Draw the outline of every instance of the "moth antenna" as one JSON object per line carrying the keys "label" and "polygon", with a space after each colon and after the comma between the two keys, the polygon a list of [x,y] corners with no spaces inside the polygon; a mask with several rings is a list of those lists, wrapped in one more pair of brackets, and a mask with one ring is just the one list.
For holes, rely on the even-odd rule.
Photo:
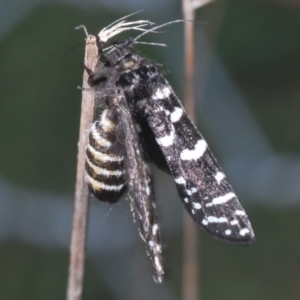
{"label": "moth antenna", "polygon": [[85,25],[80,25],[76,27],[75,26],[75,30],[83,29],[87,38],[89,35]]}
{"label": "moth antenna", "polygon": [[121,19],[118,19],[107,26],[106,28],[108,28],[121,21],[134,15],[139,13],[143,11],[144,10],[140,10],[136,12],[135,12],[120,18]]}
{"label": "moth antenna", "polygon": [[135,44],[143,44],[157,46],[167,47],[167,45],[162,43],[158,43],[146,42],[135,42]]}
{"label": "moth antenna", "polygon": [[162,24],[154,27],[145,31],[136,37],[133,41],[134,44],[137,40],[138,40],[143,36],[147,34],[148,33],[153,32],[158,29],[171,24],[182,22],[186,21],[182,19],[177,19],[179,20],[175,20],[168,22]]}
{"label": "moth antenna", "polygon": [[111,49],[115,47],[113,45],[105,48],[103,48],[103,51],[106,51]]}
{"label": "moth antenna", "polygon": [[[138,11],[133,13],[125,16],[119,19],[118,19],[102,29],[99,34],[98,36],[99,36],[100,40],[105,42],[111,37],[109,37],[105,40],[101,39],[101,37],[100,35],[104,33],[109,30],[113,30],[112,31],[121,27],[123,27],[121,31],[117,32],[114,34],[112,36],[117,34],[123,31],[134,29],[137,30],[141,30],[140,27],[142,26],[151,25],[155,24],[146,20],[143,20],[131,22],[124,22],[126,21],[120,22],[123,20],[130,17],[143,11],[144,10],[140,10]],[[82,29],[83,29],[86,35],[87,38],[89,35],[85,25],[80,25],[74,28],[77,30]],[[123,26],[131,25],[134,24],[141,24],[136,27],[132,27],[124,28]],[[112,26],[116,24],[118,24],[114,27]]]}
{"label": "moth antenna", "polygon": [[[126,18],[129,16],[127,16],[115,21],[108,26],[103,28],[99,33],[98,36],[102,42],[106,42],[112,37],[124,31],[133,30],[146,31],[148,30],[143,28],[143,27],[155,24],[147,20],[141,20],[129,22],[126,22]],[[134,14],[129,15],[130,16]]]}

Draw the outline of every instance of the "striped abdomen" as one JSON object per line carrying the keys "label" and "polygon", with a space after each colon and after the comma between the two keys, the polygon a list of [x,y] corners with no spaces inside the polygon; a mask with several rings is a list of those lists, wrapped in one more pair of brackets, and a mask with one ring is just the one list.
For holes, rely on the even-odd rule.
{"label": "striped abdomen", "polygon": [[111,110],[106,109],[102,114],[99,121],[96,121],[91,127],[89,135],[89,143],[86,149],[87,158],[86,159],[86,181],[91,192],[101,201],[113,202],[117,201],[124,192],[126,188],[126,178],[124,160],[124,146],[117,140],[116,133],[118,122]]}

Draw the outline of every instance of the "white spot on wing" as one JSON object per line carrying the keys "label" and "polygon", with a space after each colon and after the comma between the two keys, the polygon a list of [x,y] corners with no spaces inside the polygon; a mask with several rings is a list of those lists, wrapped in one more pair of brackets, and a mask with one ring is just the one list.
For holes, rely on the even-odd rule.
{"label": "white spot on wing", "polygon": [[206,226],[207,224],[208,226],[208,221],[205,219],[203,219],[202,222],[202,224]]}
{"label": "white spot on wing", "polygon": [[230,235],[231,234],[231,230],[227,229],[225,232],[226,235]]}
{"label": "white spot on wing", "polygon": [[197,192],[199,190],[196,188],[191,188],[191,193],[193,194]]}
{"label": "white spot on wing", "polygon": [[237,215],[242,215],[243,216],[247,214],[242,210],[236,210],[235,213]]}
{"label": "white spot on wing", "polygon": [[168,96],[172,93],[171,92],[169,88],[170,87],[164,87],[163,89],[163,93],[165,97],[165,98],[170,97]]}
{"label": "white spot on wing", "polygon": [[164,89],[158,88],[157,89],[155,93],[151,98],[154,100],[161,99],[159,100],[163,99],[168,98],[171,93],[170,89],[167,87],[162,88]]}
{"label": "white spot on wing", "polygon": [[158,88],[155,93],[154,95],[156,99],[163,99],[164,97],[164,96],[161,89],[159,88]]}
{"label": "white spot on wing", "polygon": [[150,193],[150,190],[148,186],[146,186],[146,193],[149,197]]}
{"label": "white spot on wing", "polygon": [[192,204],[194,208],[198,210],[202,208],[200,207],[202,207],[200,203],[194,203]]}
{"label": "white spot on wing", "polygon": [[183,113],[183,109],[179,107],[175,107],[174,111],[171,113],[170,118],[172,123],[178,122],[180,119]]}
{"label": "white spot on wing", "polygon": [[166,109],[163,110],[166,116],[169,116],[170,115],[170,111]]}
{"label": "white spot on wing", "polygon": [[187,203],[188,203],[188,198],[184,198],[184,202]]}
{"label": "white spot on wing", "polygon": [[215,176],[214,176],[218,184],[222,183],[221,182],[225,177],[224,173],[220,172],[217,172]]}
{"label": "white spot on wing", "polygon": [[234,220],[229,223],[232,225],[237,225],[238,224],[238,220]]}
{"label": "white spot on wing", "polygon": [[243,228],[245,229],[241,229],[239,233],[240,233],[241,236],[244,236],[248,233],[250,233],[250,230],[247,228]]}
{"label": "white spot on wing", "polygon": [[158,138],[156,138],[157,143],[163,147],[168,147],[172,145],[173,145],[174,139],[175,136],[174,131],[171,131],[169,135],[166,135],[162,137]]}
{"label": "white spot on wing", "polygon": [[208,216],[207,219],[208,222],[211,223],[224,223],[228,221],[227,218],[223,217],[218,218],[214,216]]}
{"label": "white spot on wing", "polygon": [[157,224],[154,224],[152,228],[152,234],[155,235],[157,234],[158,229],[159,229]]}
{"label": "white spot on wing", "polygon": [[178,184],[186,184],[186,183],[185,179],[181,176],[182,177],[174,178],[174,181]]}
{"label": "white spot on wing", "polygon": [[236,196],[235,195],[235,194],[231,192],[227,194],[225,194],[225,195],[214,198],[210,203],[206,204],[206,207],[210,207],[216,205],[222,204],[227,202]]}
{"label": "white spot on wing", "polygon": [[200,139],[196,144],[193,150],[185,149],[181,152],[180,156],[182,160],[196,160],[202,157],[204,153],[207,148],[207,144],[204,139]]}

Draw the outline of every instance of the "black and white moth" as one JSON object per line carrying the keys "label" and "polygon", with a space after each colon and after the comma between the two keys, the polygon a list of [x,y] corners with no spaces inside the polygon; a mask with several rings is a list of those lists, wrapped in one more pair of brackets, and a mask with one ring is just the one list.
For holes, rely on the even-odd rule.
{"label": "black and white moth", "polygon": [[130,29],[146,31],[143,27],[151,23],[147,21],[126,22],[121,19],[101,31],[98,37],[99,60],[94,72],[85,67],[89,75],[88,84],[96,89],[96,100],[104,109],[100,117],[90,128],[89,141],[86,151],[86,181],[90,190],[99,200],[111,203],[116,202],[127,189],[131,203],[131,209],[135,220],[139,222],[140,235],[146,244],[146,250],[151,259],[155,271],[154,276],[155,281],[162,282],[164,274],[162,262],[162,252],[160,232],[157,216],[155,198],[150,168],[148,162],[152,162],[172,176],[184,206],[195,222],[217,239],[235,244],[251,244],[254,240],[254,234],[249,220],[235,193],[201,135],[196,128],[169,84],[157,67],[148,60],[135,52],[134,45],[137,39],[126,39],[107,44],[107,40],[118,33]]}

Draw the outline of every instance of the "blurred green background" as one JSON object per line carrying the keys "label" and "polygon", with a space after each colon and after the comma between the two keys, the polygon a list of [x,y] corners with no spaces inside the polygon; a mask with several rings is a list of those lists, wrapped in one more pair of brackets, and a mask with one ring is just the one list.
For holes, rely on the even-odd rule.
{"label": "blurred green background", "polygon": [[[84,45],[84,33],[73,29],[83,23],[93,34],[117,19],[142,8],[146,9],[132,19],[148,19],[158,24],[181,17],[181,3],[177,1],[142,1],[138,3],[128,0],[128,7],[117,3],[91,2],[85,5],[75,2],[15,2],[14,7],[7,1],[0,2],[0,13],[3,25],[0,34],[0,121],[0,299],[65,299],[69,260],[68,251],[72,215],[81,93],[75,88],[81,84],[83,71],[81,67]],[[230,0],[215,2],[201,9],[196,19],[206,24],[195,24],[197,34],[204,36],[209,48],[207,68],[200,79],[203,83],[212,71],[218,77],[218,69],[211,71],[215,56],[231,79],[230,83],[239,91],[243,102],[261,135],[274,155],[269,161],[267,151],[258,155],[257,168],[250,179],[247,168],[236,170],[218,145],[218,139],[212,136],[208,126],[198,114],[198,124],[225,170],[229,169],[233,184],[247,210],[257,236],[256,243],[250,247],[235,247],[216,242],[199,230],[199,246],[201,274],[201,292],[203,300],[218,299],[239,300],[300,299],[300,234],[299,190],[300,182],[300,83],[300,5],[295,1],[249,1]],[[84,299],[181,299],[182,237],[181,221],[182,207],[171,180],[159,172],[155,172],[158,194],[167,275],[166,282],[161,285],[153,284],[151,267],[130,215],[129,204],[126,200],[112,208],[106,207],[96,218],[98,223],[90,223],[90,230],[97,231],[88,249]],[[163,29],[163,33],[144,38],[153,41],[168,43],[168,48],[140,46],[139,50],[154,61],[163,64],[166,76],[181,98],[183,94],[183,25],[175,25]],[[118,219],[117,227],[129,226],[128,246],[114,248],[113,255],[108,251],[97,252],[97,247],[115,237],[107,227],[108,240],[101,240],[101,227],[114,218]],[[196,92],[197,108],[222,131],[223,123],[205,110],[210,93],[203,91],[203,96]],[[55,215],[51,209],[51,198],[56,208],[61,204],[65,213]],[[245,160],[261,146],[259,142],[249,147],[249,153],[245,153]],[[245,131],[239,142],[243,144],[252,139]],[[272,180],[268,180],[269,163],[274,160]],[[196,54],[201,58],[203,45],[197,43]],[[243,124],[244,116],[239,114],[232,117]],[[36,205],[43,207],[44,200],[50,210],[39,210]],[[280,159],[280,167],[276,167],[276,154]],[[98,207],[102,203],[94,202],[91,209]],[[136,255],[139,265],[132,266]],[[229,93],[224,95],[223,104],[225,105]],[[271,191],[276,191],[273,204]],[[48,236],[44,232],[56,232]],[[51,220],[46,227],[45,220]],[[239,180],[249,184],[239,184]]]}

